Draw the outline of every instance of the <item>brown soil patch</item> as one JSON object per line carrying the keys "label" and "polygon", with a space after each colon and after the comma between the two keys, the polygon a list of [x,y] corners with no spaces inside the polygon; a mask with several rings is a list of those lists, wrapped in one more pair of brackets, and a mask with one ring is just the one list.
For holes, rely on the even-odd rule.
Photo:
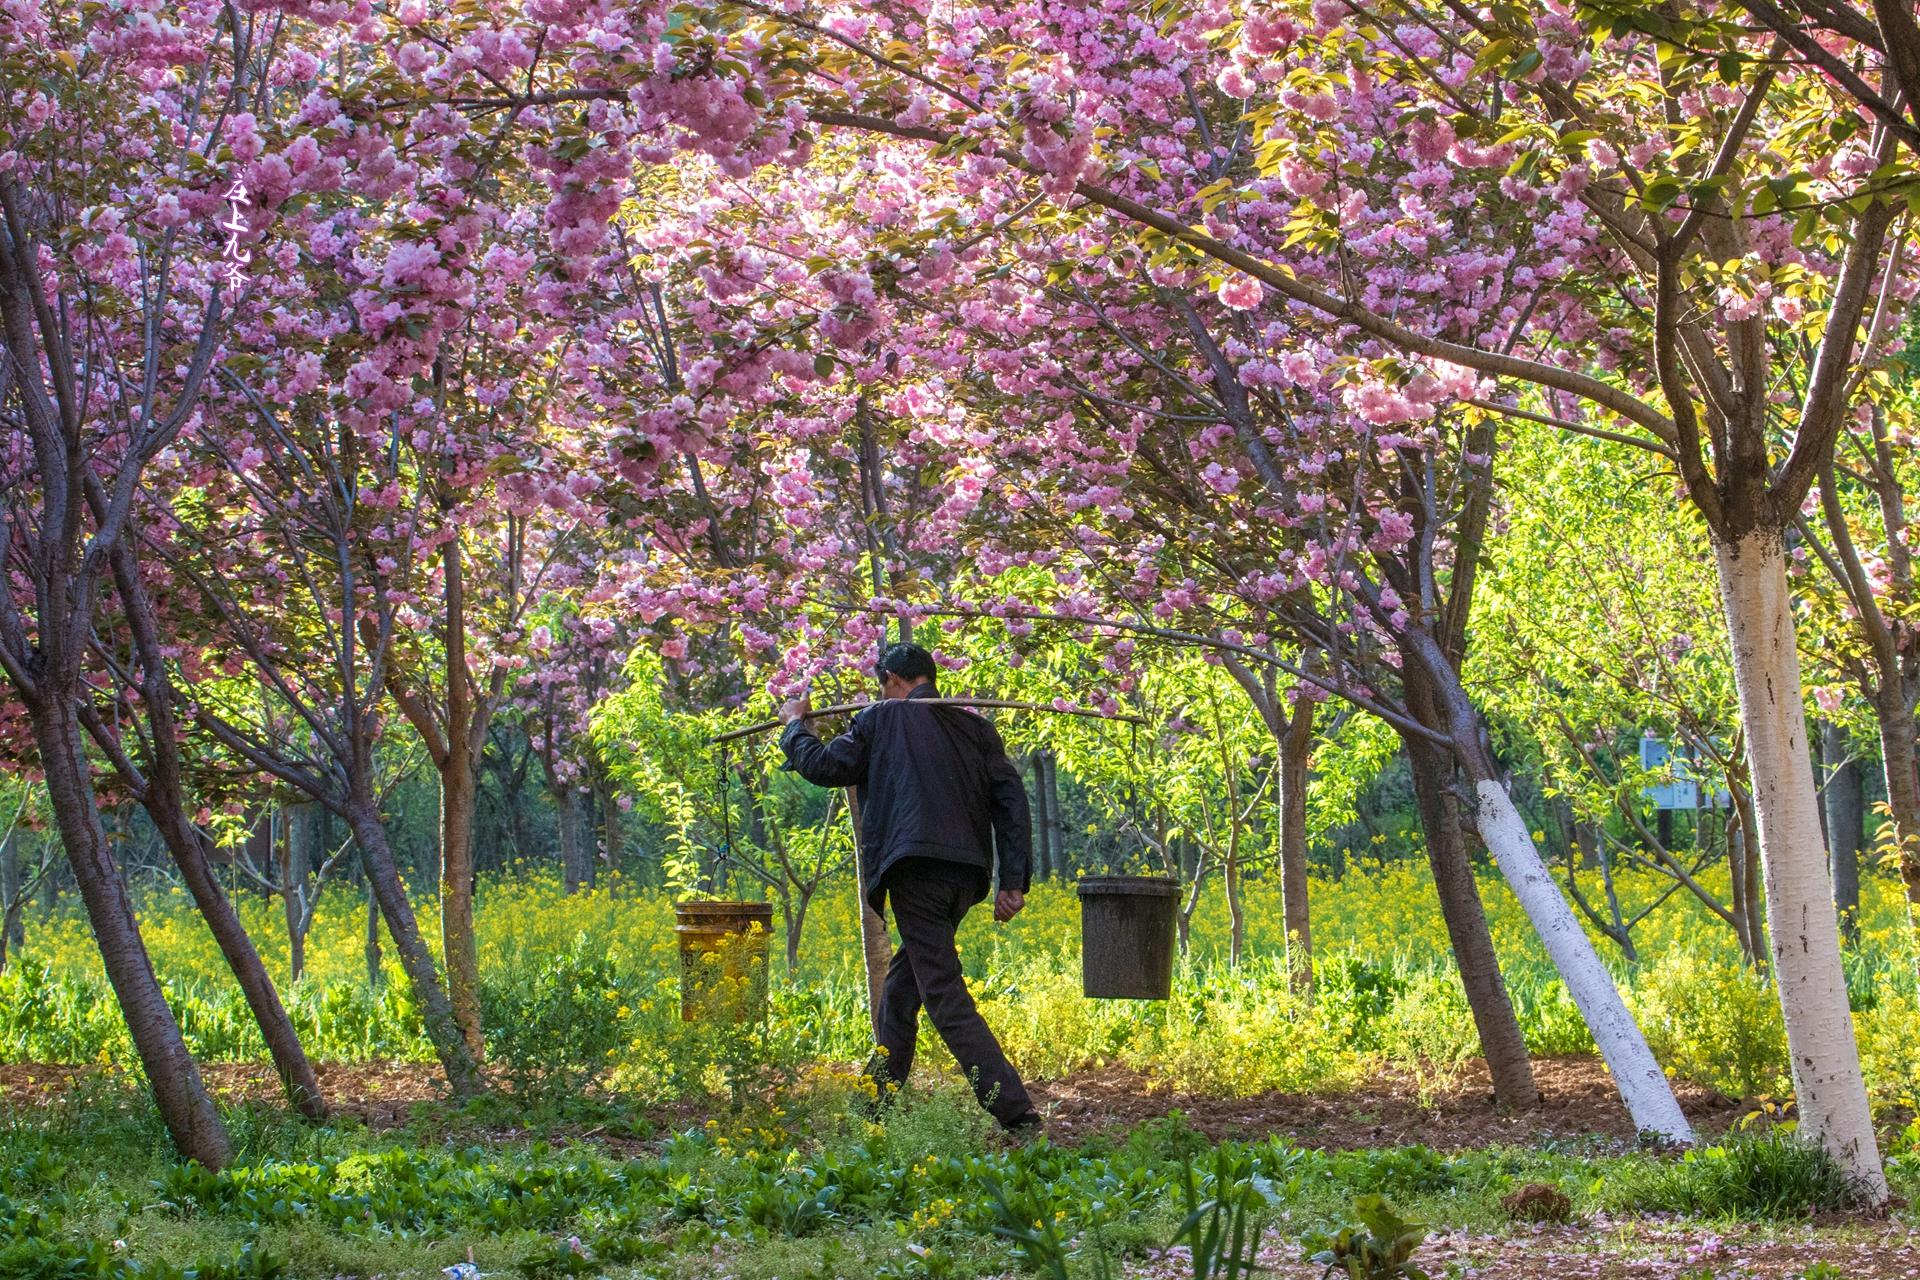
{"label": "brown soil patch", "polygon": [[[404,1062],[318,1063],[315,1068],[323,1092],[336,1112],[361,1119],[371,1127],[388,1128],[404,1122],[412,1105],[446,1097],[444,1079],[433,1064]],[[117,1069],[86,1065],[0,1063],[0,1107],[45,1107],[90,1087],[126,1081],[126,1073]],[[211,1093],[223,1101],[279,1101],[284,1095],[271,1066],[263,1063],[202,1063],[200,1069]]]}
{"label": "brown soil patch", "polygon": [[[1632,1142],[1634,1131],[1605,1067],[1598,1058],[1537,1059],[1533,1067],[1543,1098],[1537,1107],[1517,1113],[1496,1109],[1486,1068],[1477,1061],[1423,1106],[1410,1075],[1384,1067],[1366,1084],[1350,1091],[1303,1095],[1271,1092],[1238,1099],[1181,1092],[1148,1075],[1116,1066],[1084,1071],[1059,1079],[1029,1085],[1055,1143],[1076,1143],[1098,1134],[1115,1134],[1178,1110],[1194,1128],[1214,1138],[1282,1135],[1301,1145],[1336,1149],[1423,1144],[1438,1150],[1603,1140],[1613,1145]],[[380,1130],[406,1124],[414,1105],[445,1098],[444,1083],[436,1064],[416,1062],[320,1063],[320,1083],[335,1111]],[[0,1106],[44,1106],[104,1075],[102,1067],[0,1063]],[[215,1063],[201,1067],[211,1090],[224,1100],[279,1101],[280,1083],[265,1063]],[[1705,1134],[1722,1131],[1750,1107],[1710,1089],[1679,1080],[1675,1088],[1686,1114]],[[700,1122],[710,1111],[695,1100],[652,1109],[648,1117],[663,1130],[678,1130]]]}
{"label": "brown soil patch", "polygon": [[[1539,1105],[1526,1111],[1504,1112],[1495,1106],[1487,1068],[1476,1059],[1453,1085],[1422,1106],[1413,1080],[1404,1072],[1384,1067],[1370,1082],[1352,1091],[1305,1095],[1272,1092],[1236,1099],[1178,1092],[1140,1073],[1115,1066],[1032,1087],[1055,1141],[1073,1141],[1101,1131],[1123,1130],[1178,1109],[1190,1125],[1214,1138],[1282,1134],[1301,1145],[1336,1149],[1423,1144],[1438,1150],[1572,1141],[1597,1136],[1620,1143],[1632,1142],[1635,1132],[1606,1068],[1598,1058],[1536,1059],[1533,1069],[1542,1097]],[[1749,1107],[1711,1089],[1676,1080],[1675,1089],[1685,1114],[1704,1132],[1722,1131]]]}
{"label": "brown soil patch", "polygon": [[[1861,1224],[1840,1232],[1796,1226],[1771,1230],[1737,1225],[1718,1232],[1693,1225],[1599,1219],[1569,1226],[1525,1228],[1500,1236],[1455,1232],[1434,1236],[1416,1251],[1413,1261],[1433,1277],[1460,1274],[1482,1280],[1676,1280],[1708,1275],[1720,1280],[1796,1280],[1816,1263],[1825,1262],[1846,1280],[1909,1280],[1920,1275],[1920,1232],[1894,1223]],[[1323,1268],[1299,1261],[1299,1250],[1283,1246],[1262,1254],[1276,1280],[1318,1280]],[[1176,1275],[1172,1269],[1150,1268],[1128,1273],[1136,1280]]]}

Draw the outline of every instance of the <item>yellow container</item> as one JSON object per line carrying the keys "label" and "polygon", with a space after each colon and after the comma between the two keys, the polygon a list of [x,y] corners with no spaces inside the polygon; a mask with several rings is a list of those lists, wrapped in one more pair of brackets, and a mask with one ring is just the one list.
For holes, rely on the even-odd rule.
{"label": "yellow container", "polygon": [[768,952],[772,917],[772,904],[734,901],[696,901],[677,904],[675,932],[681,963],[682,1021],[757,1021],[766,1017]]}

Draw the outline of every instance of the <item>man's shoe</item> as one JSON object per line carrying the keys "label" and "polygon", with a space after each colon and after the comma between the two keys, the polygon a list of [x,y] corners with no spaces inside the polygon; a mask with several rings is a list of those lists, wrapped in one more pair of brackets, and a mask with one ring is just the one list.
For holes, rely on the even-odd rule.
{"label": "man's shoe", "polygon": [[1043,1117],[1036,1111],[1030,1111],[1003,1124],[1003,1129],[1010,1140],[1023,1145],[1044,1137],[1047,1133]]}

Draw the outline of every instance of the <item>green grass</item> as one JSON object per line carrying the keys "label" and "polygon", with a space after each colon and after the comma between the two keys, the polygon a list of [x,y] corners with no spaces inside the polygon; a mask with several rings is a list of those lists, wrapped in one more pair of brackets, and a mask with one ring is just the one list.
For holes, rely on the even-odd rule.
{"label": "green grass", "polygon": [[[1836,1184],[1801,1148],[1770,1135],[1747,1135],[1683,1161],[1627,1151],[1492,1149],[1446,1154],[1415,1147],[1327,1153],[1276,1138],[1214,1145],[1174,1116],[1074,1148],[1001,1145],[958,1081],[915,1091],[882,1125],[865,1121],[852,1090],[818,1081],[620,1154],[566,1137],[593,1123],[644,1134],[647,1120],[614,1101],[503,1114],[499,1105],[421,1107],[408,1127],[376,1133],[348,1121],[315,1126],[252,1104],[228,1112],[242,1155],[219,1175],[174,1162],[144,1100],[124,1086],[94,1085],[85,1097],[33,1114],[0,1110],[0,1280],[59,1275],[171,1280],[197,1265],[204,1280],[429,1274],[468,1257],[500,1276],[698,1277],[724,1269],[739,1280],[851,1275],[932,1280],[1002,1274],[1018,1264],[986,1188],[1004,1186],[1023,1213],[1055,1220],[1073,1276],[1088,1274],[1094,1238],[1119,1262],[1138,1262],[1176,1237],[1188,1160],[1204,1198],[1228,1190],[1214,1182],[1214,1169],[1243,1168],[1269,1238],[1290,1249],[1306,1236],[1349,1224],[1356,1197],[1379,1193],[1403,1216],[1441,1230],[1506,1231],[1502,1197],[1525,1182],[1554,1182],[1573,1198],[1576,1213],[1670,1211],[1701,1217],[1791,1217],[1831,1203]],[[1915,1176],[1901,1156],[1894,1164],[1908,1191]],[[522,1136],[501,1138],[503,1118]]]}
{"label": "green grass", "polygon": [[1845,1174],[1825,1152],[1800,1140],[1789,1131],[1771,1127],[1757,1132],[1736,1133],[1717,1144],[1686,1152],[1678,1160],[1625,1166],[1608,1180],[1605,1199],[1611,1206],[1630,1212],[1675,1212],[1703,1218],[1737,1220],[1803,1218],[1813,1213],[1845,1210],[1860,1200]]}

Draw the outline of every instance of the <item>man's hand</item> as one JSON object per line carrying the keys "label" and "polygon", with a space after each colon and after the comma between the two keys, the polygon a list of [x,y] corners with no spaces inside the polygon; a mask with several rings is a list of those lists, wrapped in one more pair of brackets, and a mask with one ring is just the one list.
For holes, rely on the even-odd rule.
{"label": "man's hand", "polygon": [[790,699],[784,703],[779,714],[782,724],[790,724],[811,714],[810,690],[794,698]]}
{"label": "man's hand", "polygon": [[996,895],[994,906],[994,917],[997,922],[1002,923],[1008,922],[1024,908],[1024,894],[1019,890],[1003,890]]}

